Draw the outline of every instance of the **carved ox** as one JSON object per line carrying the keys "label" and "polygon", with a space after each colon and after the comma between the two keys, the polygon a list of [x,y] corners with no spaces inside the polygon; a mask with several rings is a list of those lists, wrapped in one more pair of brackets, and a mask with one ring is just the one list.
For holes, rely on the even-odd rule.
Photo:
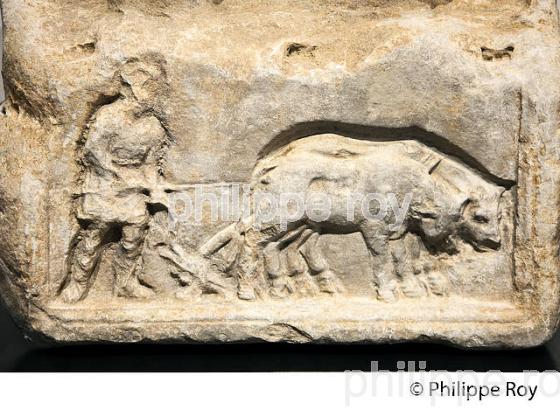
{"label": "carved ox", "polygon": [[[216,235],[200,249],[207,257],[233,239],[239,241],[239,296],[245,299],[255,298],[255,292],[272,281],[272,288],[284,276],[281,271],[287,264],[280,261],[283,250],[289,251],[288,261],[297,259],[298,249],[312,271],[318,274],[321,291],[336,292],[335,279],[316,243],[318,235],[325,233],[345,233],[360,232],[377,267],[372,269],[372,278],[380,298],[391,300],[394,296],[393,275],[400,251],[399,239],[409,232],[419,236],[431,253],[454,252],[457,239],[461,239],[470,244],[479,252],[500,247],[500,198],[505,189],[488,182],[473,170],[415,141],[376,142],[357,140],[331,134],[323,134],[297,140],[260,161],[254,171],[252,181],[252,213],[250,217],[232,225]],[[263,209],[270,210],[270,203],[260,204],[258,198],[265,196],[278,198],[287,193],[309,198],[314,194],[321,194],[328,199],[328,216],[324,213],[318,216],[316,210],[307,208],[300,213],[289,211],[297,217],[287,220],[280,217],[262,222]],[[379,210],[384,206],[378,199],[383,197],[396,199],[402,214],[387,212],[381,219]],[[365,198],[374,193],[378,200],[351,204],[357,198]],[[259,277],[259,262],[263,265],[268,278]]]}

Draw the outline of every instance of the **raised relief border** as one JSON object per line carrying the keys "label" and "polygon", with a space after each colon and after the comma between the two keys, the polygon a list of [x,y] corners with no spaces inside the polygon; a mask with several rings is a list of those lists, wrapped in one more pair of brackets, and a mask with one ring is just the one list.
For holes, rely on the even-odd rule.
{"label": "raised relief border", "polygon": [[[292,140],[267,152],[255,165],[250,182],[246,180],[249,207],[234,220],[216,222],[213,235],[193,245],[175,219],[177,195],[188,191],[167,182],[163,170],[166,152],[173,140],[158,115],[158,108],[148,104],[153,94],[165,86],[165,70],[159,64],[131,61],[121,71],[121,92],[109,98],[92,116],[77,151],[82,168],[79,178],[80,193],[75,199],[75,215],[80,227],[68,252],[66,277],[58,286],[57,298],[49,304],[49,313],[74,326],[67,339],[80,338],[79,328],[93,321],[112,335],[108,339],[141,340],[143,336],[125,323],[141,323],[156,335],[158,323],[179,327],[183,339],[228,341],[254,337],[264,340],[338,340],[365,340],[375,337],[376,328],[404,320],[448,323],[491,322],[508,327],[523,320],[523,315],[509,295],[498,302],[470,292],[469,282],[475,270],[497,272],[504,296],[513,293],[513,200],[511,183],[502,184],[497,179],[419,141],[410,139],[378,140],[374,137],[358,139],[334,133],[321,133]],[[109,287],[95,291],[104,260],[109,268]],[[300,212],[290,208],[298,195],[307,206],[315,197],[324,200]],[[285,213],[270,214],[270,203],[262,199],[279,199]],[[349,254],[338,258],[329,251],[333,242]],[[165,285],[150,279],[159,274],[169,277]],[[234,184],[223,183],[220,189],[230,189]],[[364,322],[371,328],[364,332]]]}

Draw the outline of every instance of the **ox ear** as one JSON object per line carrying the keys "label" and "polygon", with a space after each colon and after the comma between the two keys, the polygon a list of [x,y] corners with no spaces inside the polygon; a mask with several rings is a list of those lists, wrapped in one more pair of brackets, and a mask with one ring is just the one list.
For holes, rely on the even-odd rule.
{"label": "ox ear", "polygon": [[506,191],[506,189],[507,188],[499,186],[501,187],[498,187],[498,198],[500,201],[503,195]]}
{"label": "ox ear", "polygon": [[471,198],[467,197],[465,198],[464,198],[461,204],[459,212],[459,215],[463,216],[468,205],[472,203],[473,202]]}
{"label": "ox ear", "polygon": [[499,210],[501,207],[501,201],[503,196],[506,191],[507,190],[503,187],[499,186],[494,186],[492,190],[488,191],[481,197],[480,198],[484,200],[484,202],[490,206],[494,206],[495,205]]}
{"label": "ox ear", "polygon": [[502,187],[499,187],[497,195],[497,207],[498,217],[502,218],[501,217],[503,209],[503,201],[502,201],[504,193],[507,191],[506,188]]}
{"label": "ox ear", "polygon": [[491,196],[500,198],[502,196],[506,189],[505,187],[497,185],[492,185],[483,189],[481,193],[485,192],[487,196]]}

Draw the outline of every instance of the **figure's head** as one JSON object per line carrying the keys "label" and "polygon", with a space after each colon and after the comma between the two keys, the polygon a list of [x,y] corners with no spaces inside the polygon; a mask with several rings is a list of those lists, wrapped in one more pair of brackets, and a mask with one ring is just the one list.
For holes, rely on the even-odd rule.
{"label": "figure's head", "polygon": [[477,251],[485,251],[491,249],[498,249],[501,243],[500,226],[501,213],[500,202],[504,189],[483,190],[479,190],[468,198],[463,204],[461,228],[461,236],[474,247]]}
{"label": "figure's head", "polygon": [[166,85],[166,74],[163,62],[158,60],[157,56],[151,56],[151,58],[141,59],[130,59],[122,66],[120,74],[122,82],[128,86],[132,95],[137,101],[140,104],[150,108],[156,105],[159,97],[165,91],[161,88]]}

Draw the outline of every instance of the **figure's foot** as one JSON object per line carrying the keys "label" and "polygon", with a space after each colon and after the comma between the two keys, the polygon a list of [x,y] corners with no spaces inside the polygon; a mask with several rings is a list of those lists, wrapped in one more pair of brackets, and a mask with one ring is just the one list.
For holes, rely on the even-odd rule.
{"label": "figure's foot", "polygon": [[443,274],[436,272],[430,272],[427,276],[426,281],[430,292],[435,295],[442,296],[449,294],[449,283],[447,279]]}
{"label": "figure's foot", "polygon": [[406,297],[411,298],[418,298],[426,295],[426,290],[420,281],[415,278],[406,278],[400,285],[400,290],[402,294]]}
{"label": "figure's foot", "polygon": [[146,286],[139,283],[137,279],[131,279],[122,287],[117,290],[117,296],[133,298],[142,299],[146,299],[154,296],[154,291]]}
{"label": "figure's foot", "polygon": [[70,280],[61,292],[60,297],[65,303],[75,303],[79,301],[83,297],[85,290],[85,285],[82,285],[78,282],[72,279]]}
{"label": "figure's foot", "polygon": [[341,282],[331,270],[328,270],[318,275],[317,279],[319,288],[320,291],[324,293],[335,294],[341,293],[345,290]]}

